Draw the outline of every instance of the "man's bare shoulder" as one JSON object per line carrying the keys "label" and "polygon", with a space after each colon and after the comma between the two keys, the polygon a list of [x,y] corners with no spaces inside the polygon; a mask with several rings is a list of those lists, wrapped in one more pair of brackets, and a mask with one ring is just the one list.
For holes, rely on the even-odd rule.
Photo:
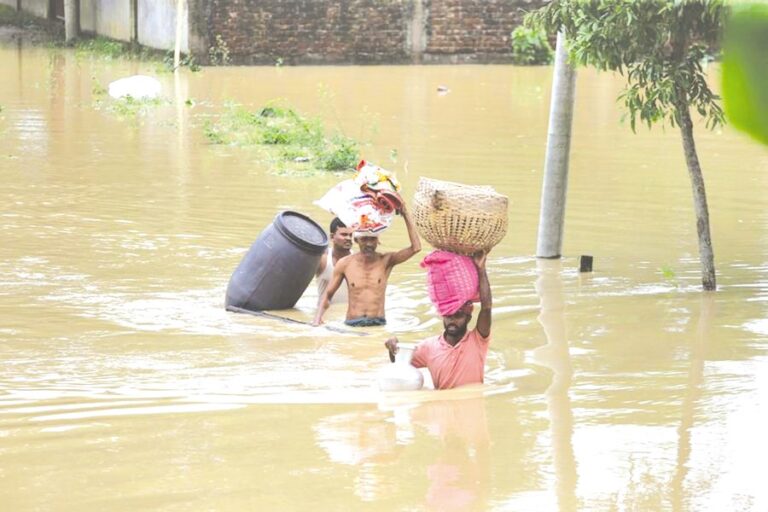
{"label": "man's bare shoulder", "polygon": [[360,256],[360,253],[352,253],[348,255],[341,258],[337,261],[336,266],[343,268],[348,266],[352,263],[358,260]]}

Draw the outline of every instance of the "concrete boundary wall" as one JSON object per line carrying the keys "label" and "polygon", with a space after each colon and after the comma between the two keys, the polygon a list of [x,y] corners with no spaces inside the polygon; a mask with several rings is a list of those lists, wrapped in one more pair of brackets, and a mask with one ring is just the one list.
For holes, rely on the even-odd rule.
{"label": "concrete boundary wall", "polygon": [[17,0],[0,0],[0,5],[6,5],[15,8],[17,7]]}
{"label": "concrete boundary wall", "polygon": [[[22,0],[21,4],[22,10],[29,13],[42,18],[48,18],[50,14],[50,4],[49,0]],[[14,1],[13,7],[16,6]]]}
{"label": "concrete boundary wall", "polygon": [[[175,48],[176,25],[177,17],[176,0],[138,0],[138,43],[153,48],[169,50]],[[181,52],[189,53],[189,32],[188,13],[186,7],[181,14],[182,18],[181,43]]]}
{"label": "concrete boundary wall", "polygon": [[100,0],[80,0],[79,11],[80,31],[95,34],[97,31],[97,5]]}
{"label": "concrete boundary wall", "polygon": [[[544,5],[548,0],[184,0],[185,7],[182,17],[181,51],[195,55],[198,61],[205,63],[210,55],[227,55],[232,64],[379,64],[402,63],[502,63],[512,61],[510,33],[521,23],[525,13]],[[176,36],[176,0],[77,0],[79,4],[80,29],[84,32],[164,50],[173,49]],[[51,0],[21,0],[22,9],[40,17],[49,17]],[[3,4],[15,6],[16,0],[0,0]]]}
{"label": "concrete boundary wall", "polygon": [[96,27],[95,33],[103,36],[122,41],[130,41],[132,33],[131,18],[131,2],[128,0],[99,0],[94,2]]}

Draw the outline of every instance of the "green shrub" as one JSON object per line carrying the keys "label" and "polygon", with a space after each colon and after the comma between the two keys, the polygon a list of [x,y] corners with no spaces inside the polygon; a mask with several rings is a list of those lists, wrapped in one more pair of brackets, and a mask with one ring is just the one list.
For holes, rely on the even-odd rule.
{"label": "green shrub", "polygon": [[549,43],[545,33],[542,31],[521,26],[515,29],[511,34],[511,42],[513,62],[516,64],[527,65],[548,64],[552,62],[554,53]]}
{"label": "green shrub", "polygon": [[131,52],[129,43],[120,42],[102,37],[78,40],[75,45],[76,51],[78,56],[92,55],[96,55],[108,60],[117,59],[130,55]]}
{"label": "green shrub", "polygon": [[337,171],[353,169],[358,162],[359,158],[359,149],[356,142],[345,137],[337,135],[331,139],[330,143],[324,149],[319,156],[319,167],[324,170],[329,171]]}
{"label": "green shrub", "polygon": [[209,61],[211,65],[228,65],[230,62],[230,51],[226,43],[220,34],[215,35],[215,41],[214,45],[210,47],[208,53]]}
{"label": "green shrub", "polygon": [[327,136],[323,124],[318,118],[304,117],[291,108],[275,103],[271,103],[253,112],[240,105],[230,105],[215,121],[209,120],[204,125],[204,134],[211,144],[224,144],[260,148],[265,160],[272,163],[274,170],[282,173],[296,171],[335,171],[352,170],[359,159],[359,147],[356,141],[339,133]]}

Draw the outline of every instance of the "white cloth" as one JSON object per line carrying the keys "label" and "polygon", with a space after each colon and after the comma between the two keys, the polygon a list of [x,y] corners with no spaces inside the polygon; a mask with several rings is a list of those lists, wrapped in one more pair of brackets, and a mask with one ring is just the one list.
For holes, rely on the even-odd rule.
{"label": "white cloth", "polygon": [[[332,277],[334,269],[333,254],[333,247],[330,246],[326,254],[326,264],[324,270],[316,278],[318,293],[318,301],[321,299]],[[340,303],[348,301],[348,292],[346,282],[342,282],[330,302],[332,304]]]}
{"label": "white cloth", "polygon": [[332,188],[321,198],[314,203],[337,217],[348,227],[354,230],[362,230],[374,232],[379,232],[389,227],[394,216],[390,213],[384,213],[377,204],[375,199],[370,195],[363,193],[358,185],[351,178],[341,182]]}

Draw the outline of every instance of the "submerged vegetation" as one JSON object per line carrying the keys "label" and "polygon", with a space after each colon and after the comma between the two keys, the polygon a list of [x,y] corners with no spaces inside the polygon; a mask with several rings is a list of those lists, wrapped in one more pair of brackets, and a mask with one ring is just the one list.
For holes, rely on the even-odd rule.
{"label": "submerged vegetation", "polygon": [[156,98],[136,99],[130,96],[127,96],[122,98],[113,100],[106,104],[106,110],[111,113],[121,118],[131,119],[136,119],[141,116],[145,115],[157,107],[167,104],[167,100],[160,98]]}
{"label": "submerged vegetation", "polygon": [[231,105],[215,120],[208,120],[204,125],[204,132],[207,139],[214,144],[256,147],[262,149],[277,171],[304,170],[340,171],[353,169],[359,158],[359,147],[356,141],[340,133],[327,135],[321,121],[316,118],[304,117],[291,108],[275,103],[271,103],[253,113],[241,105]]}
{"label": "submerged vegetation", "polygon": [[108,96],[108,91],[95,77],[92,81],[91,92],[94,99],[93,105],[95,109],[109,113],[121,119],[138,122],[141,117],[145,116],[159,107],[169,103],[167,99],[163,98],[134,98],[131,96],[126,96],[118,99],[114,99]]}

